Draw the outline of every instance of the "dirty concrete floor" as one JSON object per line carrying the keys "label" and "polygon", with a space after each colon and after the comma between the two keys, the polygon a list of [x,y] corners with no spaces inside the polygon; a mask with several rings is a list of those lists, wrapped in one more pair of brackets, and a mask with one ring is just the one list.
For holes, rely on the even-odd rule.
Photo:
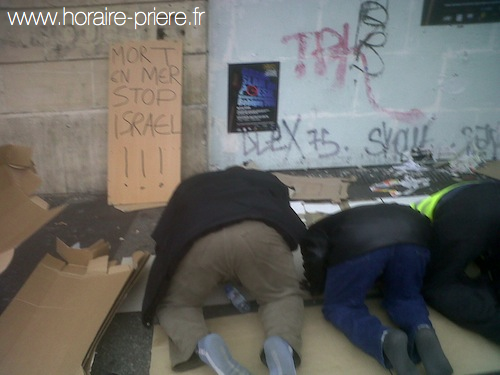
{"label": "dirty concrete floor", "polygon": [[[68,205],[63,212],[24,242],[17,250],[10,266],[0,276],[0,313],[3,312],[38,263],[47,252],[56,256],[55,243],[57,237],[69,245],[80,243],[81,247],[89,246],[99,239],[104,239],[111,244],[111,259],[121,260],[122,257],[130,256],[135,250],[147,250],[154,254],[154,244],[150,235],[163,209],[159,208],[149,209],[132,212],[123,212],[107,204],[106,194],[98,195],[41,196],[53,206],[64,203]],[[112,321],[97,349],[91,375],[149,375],[150,353],[153,330],[142,325],[139,312],[118,313]],[[337,169],[296,172],[303,175],[337,177],[355,176],[358,180],[349,187],[349,197],[353,200],[362,200],[388,195],[384,193],[375,194],[370,191],[369,185],[393,177],[394,171],[386,167],[365,169]],[[457,180],[445,170],[433,170],[424,174],[431,179],[431,185],[415,193],[419,195],[431,193]],[[217,310],[206,313],[217,315]]]}

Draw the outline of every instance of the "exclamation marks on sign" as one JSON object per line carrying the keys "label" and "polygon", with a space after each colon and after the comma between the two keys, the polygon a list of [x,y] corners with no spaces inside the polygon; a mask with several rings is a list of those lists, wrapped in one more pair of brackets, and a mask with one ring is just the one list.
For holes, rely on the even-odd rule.
{"label": "exclamation marks on sign", "polygon": [[146,178],[145,161],[144,154],[144,150],[141,150],[141,165],[142,175],[145,179]]}
{"label": "exclamation marks on sign", "polygon": [[125,176],[128,180],[129,175],[128,172],[129,165],[128,167],[128,150],[125,146],[124,148],[124,159]]}
{"label": "exclamation marks on sign", "polygon": [[161,147],[158,148],[159,152],[159,162],[160,170],[159,168],[160,175],[163,175],[163,151]]}
{"label": "exclamation marks on sign", "polygon": [[[140,160],[139,161],[140,173],[143,179],[159,177],[159,178],[163,177],[165,172],[164,151],[161,147],[158,147],[157,153],[156,157],[149,157],[148,152],[142,149],[141,148],[140,152],[138,156]],[[132,167],[130,162],[133,156],[131,156],[127,147],[123,147],[123,160],[124,176],[126,180],[133,178],[133,172],[130,168]],[[161,181],[159,185],[161,187],[165,185]],[[125,187],[129,184],[124,183]],[[141,187],[142,189],[145,187]]]}

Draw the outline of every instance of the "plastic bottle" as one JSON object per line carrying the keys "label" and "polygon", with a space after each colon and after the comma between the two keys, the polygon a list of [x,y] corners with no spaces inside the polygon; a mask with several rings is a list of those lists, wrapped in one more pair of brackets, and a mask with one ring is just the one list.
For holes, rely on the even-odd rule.
{"label": "plastic bottle", "polygon": [[246,299],[234,286],[230,284],[226,284],[224,287],[225,291],[227,297],[231,302],[238,310],[241,313],[246,313],[250,311],[250,305]]}

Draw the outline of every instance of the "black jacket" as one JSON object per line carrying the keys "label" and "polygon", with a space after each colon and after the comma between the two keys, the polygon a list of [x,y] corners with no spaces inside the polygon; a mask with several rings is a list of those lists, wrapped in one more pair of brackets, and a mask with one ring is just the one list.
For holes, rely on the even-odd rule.
{"label": "black jacket", "polygon": [[[454,322],[483,336],[500,345],[500,185],[499,181],[479,180],[474,183],[463,185],[445,194],[436,205],[433,214],[433,234],[430,247],[431,256],[423,286],[423,295],[429,305]],[[472,261],[478,266],[482,274],[470,277],[465,270]]]}
{"label": "black jacket", "polygon": [[182,182],[177,188],[167,205],[152,235],[156,243],[156,256],[151,269],[146,288],[142,310],[143,322],[148,325],[152,322],[158,302],[165,294],[178,265],[195,241],[208,233],[229,225],[246,220],[256,220],[261,221],[277,230],[284,238],[291,250],[296,249],[299,241],[305,233],[306,227],[290,206],[288,187],[272,174],[264,171],[250,170],[239,167],[233,167],[223,171],[209,172],[194,176]]}
{"label": "black jacket", "polygon": [[408,206],[396,204],[375,204],[351,208],[329,216],[313,224],[300,244],[301,250],[303,256],[305,276],[309,284],[311,294],[315,295],[323,292],[327,268],[368,252],[385,247],[398,244],[414,244],[428,247],[431,231],[430,222],[428,218]]}
{"label": "black jacket", "polygon": [[[433,214],[433,236],[431,242],[431,259],[424,285],[424,289],[435,284],[450,283],[456,280],[457,275],[461,274],[469,263],[477,260],[483,263],[485,273],[490,272],[495,260],[491,255],[495,253],[499,254],[500,234],[500,183],[496,181],[482,181],[478,183],[474,183],[463,185],[445,194],[436,205]],[[500,259],[500,255],[496,255],[497,263]]]}

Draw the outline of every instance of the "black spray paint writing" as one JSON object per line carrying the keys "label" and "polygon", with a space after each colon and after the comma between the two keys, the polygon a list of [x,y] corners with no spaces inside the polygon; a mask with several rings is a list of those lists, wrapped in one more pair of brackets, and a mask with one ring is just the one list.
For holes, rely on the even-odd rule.
{"label": "black spray paint writing", "polygon": [[314,146],[314,148],[320,158],[326,158],[335,156],[339,154],[340,150],[340,146],[336,141],[331,140],[330,136],[330,132],[324,128],[319,129],[321,130],[314,129],[307,132],[311,137],[309,144]]}
{"label": "black spray paint writing", "polygon": [[371,156],[377,156],[384,155],[386,156],[390,153],[400,155],[410,150],[415,147],[424,148],[431,143],[431,139],[428,138],[428,136],[430,125],[426,124],[422,126],[418,126],[399,128],[396,129],[389,127],[384,121],[381,126],[373,128],[368,134],[368,138],[369,146],[365,147],[366,153]]}
{"label": "black spray paint writing", "polygon": [[492,160],[497,160],[498,155],[498,151],[500,147],[500,121],[494,128],[490,124],[462,127],[461,132],[467,139],[467,153],[475,153],[479,151],[486,154],[491,154]]}
{"label": "black spray paint writing", "polygon": [[387,6],[375,1],[364,1],[360,7],[354,47],[348,47],[350,24],[344,23],[342,33],[327,27],[317,31],[305,31],[283,36],[280,41],[285,44],[296,43],[298,60],[295,68],[296,78],[301,79],[305,76],[307,71],[306,63],[308,59],[308,51],[312,43],[314,49],[310,54],[314,62],[314,73],[320,76],[326,76],[328,63],[338,63],[335,73],[334,85],[342,88],[346,82],[347,64],[349,56],[354,56],[355,62],[349,67],[358,69],[363,73],[363,77],[367,99],[373,108],[400,122],[415,123],[425,118],[424,113],[420,110],[415,108],[405,111],[394,110],[381,105],[377,100],[372,88],[371,79],[381,75],[384,71],[384,62],[378,50],[385,46],[387,39],[386,26],[389,18]]}
{"label": "black spray paint writing", "polygon": [[[385,46],[387,39],[386,31],[385,31],[389,16],[387,8],[378,2],[372,1],[366,1],[361,4],[360,9],[355,41],[354,53],[357,64],[353,64],[352,66],[373,77],[381,75],[384,70],[384,62],[377,49]],[[363,56],[362,60],[363,64],[359,66],[361,54]]]}
{"label": "black spray paint writing", "polygon": [[268,138],[259,135],[259,132],[249,132],[243,133],[244,149],[244,155],[247,156],[254,153],[258,155],[261,155],[268,152],[284,152],[288,155],[295,146],[303,159],[305,157],[296,138],[297,131],[301,121],[300,115],[295,122],[292,129],[285,120],[282,120],[282,127],[278,123],[277,130],[269,133],[270,134]]}
{"label": "black spray paint writing", "polygon": [[[269,133],[269,137],[267,134],[258,132],[248,133],[243,133],[244,151],[245,156],[255,154],[259,156],[268,152],[275,153],[281,152],[286,154],[285,159],[292,150],[296,149],[303,160],[305,156],[297,139],[297,134],[301,124],[301,117],[298,116],[293,125],[289,124],[286,120],[282,120],[281,126],[278,124],[277,130]],[[308,144],[313,146],[319,158],[323,158],[336,156],[340,151],[340,145],[330,138],[330,133],[326,128],[307,130],[309,138]]]}

